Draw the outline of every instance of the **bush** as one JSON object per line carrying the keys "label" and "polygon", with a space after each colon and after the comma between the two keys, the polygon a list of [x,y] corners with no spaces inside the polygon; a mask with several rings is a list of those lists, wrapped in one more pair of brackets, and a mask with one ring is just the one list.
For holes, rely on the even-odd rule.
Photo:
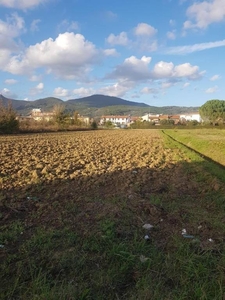
{"label": "bush", "polygon": [[174,123],[174,120],[167,119],[164,119],[160,120],[160,125],[174,125],[175,121]]}
{"label": "bush", "polygon": [[16,118],[16,112],[13,110],[11,102],[10,104],[9,102],[7,106],[4,106],[1,102],[0,104],[0,133],[3,134],[14,133],[18,132],[19,128],[19,123],[17,119]]}
{"label": "bush", "polygon": [[68,128],[71,123],[71,119],[68,113],[65,112],[65,109],[63,105],[55,105],[53,110],[54,114],[54,118],[53,121],[57,124],[58,128],[58,129],[63,130],[68,129]]}
{"label": "bush", "polygon": [[130,128],[133,129],[149,129],[154,127],[155,126],[155,122],[149,121],[144,121],[138,120],[136,121],[130,125]]}
{"label": "bush", "polygon": [[96,121],[95,120],[91,123],[90,127],[91,125],[91,129],[95,130],[98,129],[98,125]]}

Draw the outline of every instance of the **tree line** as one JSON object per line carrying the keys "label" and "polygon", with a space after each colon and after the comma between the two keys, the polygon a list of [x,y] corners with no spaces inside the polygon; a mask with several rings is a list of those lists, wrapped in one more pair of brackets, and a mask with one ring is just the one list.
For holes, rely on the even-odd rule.
{"label": "tree line", "polygon": [[[216,100],[210,100],[208,101],[200,107],[199,112],[200,115],[203,120],[204,124],[210,124],[214,125],[225,124],[225,100]],[[0,134],[5,133],[3,134],[14,133],[19,132],[20,128],[20,123],[17,117],[17,113],[13,108],[10,102],[4,106],[3,103],[0,103]],[[64,107],[62,105],[58,105],[54,107],[54,116],[51,122],[55,130],[66,130],[72,126],[82,127],[82,123],[78,117],[78,112],[73,112],[73,116],[71,118],[71,114],[65,111]],[[149,128],[154,124],[140,124],[137,121],[137,128]],[[97,129],[98,126],[96,121],[94,119],[90,125],[90,129]],[[48,127],[46,122],[42,125]],[[170,125],[168,124],[162,124],[165,125]]]}
{"label": "tree line", "polygon": [[36,121],[33,119],[26,119],[21,121],[16,112],[13,108],[11,103],[9,102],[5,105],[0,101],[0,134],[5,134],[23,132],[49,131],[73,130],[76,129],[97,129],[98,126],[96,121],[94,120],[89,124],[82,122],[79,117],[79,113],[76,111],[71,113],[66,111],[63,105],[56,105],[53,110],[53,117],[48,121],[44,120]]}

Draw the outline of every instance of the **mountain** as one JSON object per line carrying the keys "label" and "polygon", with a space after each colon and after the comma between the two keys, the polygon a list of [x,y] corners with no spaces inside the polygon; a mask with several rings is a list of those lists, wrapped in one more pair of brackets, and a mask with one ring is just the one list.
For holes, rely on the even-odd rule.
{"label": "mountain", "polygon": [[3,105],[7,105],[7,103],[11,102],[13,108],[21,115],[28,115],[33,108],[41,108],[44,112],[49,112],[53,110],[54,106],[59,105],[64,105],[66,112],[78,111],[82,115],[94,117],[98,117],[102,115],[110,114],[117,114],[124,115],[128,114],[138,116],[147,113],[177,114],[198,111],[198,107],[188,107],[168,106],[162,107],[150,106],[144,103],[140,103],[126,100],[116,97],[109,96],[103,95],[94,95],[77,99],[72,99],[65,101],[57,98],[51,97],[40,99],[34,101],[30,101],[9,99],[1,95],[0,96],[0,101]]}
{"label": "mountain", "polygon": [[116,106],[120,105],[125,106],[131,106],[146,107],[150,107],[147,104],[124,100],[120,98],[111,96],[99,95],[96,94],[88,97],[84,97],[79,99],[72,99],[67,101],[68,103],[78,105],[84,105],[84,104],[89,107],[93,107],[100,108],[110,106]]}

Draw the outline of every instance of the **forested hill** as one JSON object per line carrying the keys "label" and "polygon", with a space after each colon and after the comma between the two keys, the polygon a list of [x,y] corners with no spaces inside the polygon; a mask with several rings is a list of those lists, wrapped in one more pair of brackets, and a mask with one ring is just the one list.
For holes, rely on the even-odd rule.
{"label": "forested hill", "polygon": [[125,106],[133,106],[144,107],[148,107],[150,106],[144,103],[141,103],[125,100],[117,97],[101,95],[93,95],[91,96],[78,99],[72,99],[67,101],[68,103],[75,104],[85,104],[89,107],[95,107],[100,108],[110,106],[120,105]]}
{"label": "forested hill", "polygon": [[116,97],[101,95],[94,95],[87,97],[76,99],[72,99],[65,101],[53,97],[49,97],[32,101],[9,99],[1,95],[0,96],[0,100],[5,106],[9,102],[11,102],[14,109],[21,115],[25,115],[30,113],[33,108],[40,108],[44,111],[52,111],[55,105],[63,105],[67,111],[78,111],[80,114],[89,116],[96,117],[106,114],[123,114],[121,115],[129,114],[138,116],[147,113],[177,114],[182,113],[187,113],[195,111],[198,111],[199,107],[188,107],[170,106],[158,107],[154,106],[150,106],[144,103],[129,101]]}

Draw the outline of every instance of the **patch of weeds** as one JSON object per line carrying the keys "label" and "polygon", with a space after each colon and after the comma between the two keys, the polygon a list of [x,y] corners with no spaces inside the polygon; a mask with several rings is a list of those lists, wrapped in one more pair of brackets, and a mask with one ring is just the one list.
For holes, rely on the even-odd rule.
{"label": "patch of weeds", "polygon": [[[189,298],[194,299],[222,299],[223,295],[220,287],[225,277],[218,269],[220,263],[220,259],[224,254],[224,252],[221,256],[216,255],[211,251],[203,253],[199,253],[194,250],[191,243],[187,241],[177,241],[177,249],[175,253],[166,257],[166,262],[170,275],[174,282],[177,282],[177,294],[176,291],[173,299],[185,299]],[[179,277],[176,275],[180,274]]]}
{"label": "patch of weeds", "polygon": [[[76,202],[74,201],[68,201],[67,203],[66,201],[65,207],[65,211],[71,215],[71,214],[74,215],[78,214],[80,210]],[[59,204],[60,206],[60,203]]]}
{"label": "patch of weeds", "polygon": [[149,200],[150,200],[150,203],[155,205],[162,206],[162,198],[160,196],[152,195]]}
{"label": "patch of weeds", "polygon": [[115,229],[115,223],[113,221],[109,220],[106,220],[102,221],[101,225],[101,229],[103,234],[103,238],[110,239],[110,240],[115,238],[116,234]]}
{"label": "patch of weeds", "polygon": [[0,234],[0,244],[5,244],[12,243],[16,241],[20,238],[21,238],[21,234],[24,230],[24,226],[23,226],[22,222],[18,221],[14,221],[14,222],[9,225],[11,226],[4,225],[2,226],[2,230]]}
{"label": "patch of weeds", "polygon": [[[60,208],[60,206],[61,206],[59,201],[55,201],[52,203],[52,207],[55,209]],[[65,208],[66,208],[66,207],[65,206]]]}

